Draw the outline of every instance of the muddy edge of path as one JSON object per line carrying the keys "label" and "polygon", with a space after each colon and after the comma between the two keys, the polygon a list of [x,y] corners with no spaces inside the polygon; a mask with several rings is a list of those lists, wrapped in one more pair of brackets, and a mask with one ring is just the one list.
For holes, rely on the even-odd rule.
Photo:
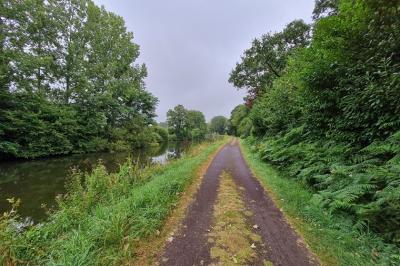
{"label": "muddy edge of path", "polygon": [[194,200],[189,207],[181,227],[177,233],[169,239],[160,262],[161,265],[207,265],[211,263],[210,250],[212,245],[208,241],[208,236],[213,218],[213,207],[216,201],[220,175],[224,171],[229,172],[240,189],[246,206],[253,214],[249,220],[258,227],[257,232],[261,237],[264,247],[267,251],[268,260],[275,265],[294,266],[319,265],[318,261],[285,219],[283,213],[279,210],[258,181],[252,174],[243,157],[237,141],[236,140],[224,146],[212,161],[195,196]]}

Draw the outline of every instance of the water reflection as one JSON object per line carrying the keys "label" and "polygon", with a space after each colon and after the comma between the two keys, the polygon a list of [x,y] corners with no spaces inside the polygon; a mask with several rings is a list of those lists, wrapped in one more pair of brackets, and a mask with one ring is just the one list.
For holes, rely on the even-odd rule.
{"label": "water reflection", "polygon": [[98,163],[100,159],[110,173],[118,170],[119,165],[125,162],[129,156],[140,164],[159,163],[163,164],[169,160],[175,158],[179,158],[191,145],[187,143],[174,142],[154,148],[139,151],[110,153],[99,153],[75,155],[53,158],[41,159],[30,161],[13,161],[0,163],[0,213],[8,210],[10,206],[6,199],[11,197],[20,198],[22,203],[18,211],[22,217],[30,217],[36,222],[43,220],[45,217],[45,210],[41,208],[41,204],[45,204],[49,207],[54,207],[56,195],[61,194],[65,192],[64,184],[66,179],[71,172],[71,169],[75,167],[83,171],[91,171]]}

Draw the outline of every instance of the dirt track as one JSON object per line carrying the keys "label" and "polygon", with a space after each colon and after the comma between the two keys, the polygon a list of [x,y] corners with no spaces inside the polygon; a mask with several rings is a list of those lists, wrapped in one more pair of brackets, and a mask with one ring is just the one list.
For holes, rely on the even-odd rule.
{"label": "dirt track", "polygon": [[242,156],[238,143],[234,141],[224,146],[213,160],[207,171],[191,205],[188,209],[179,231],[169,239],[160,261],[160,265],[180,265],[184,266],[205,265],[218,262],[211,259],[210,250],[212,244],[208,242],[208,235],[212,225],[213,207],[216,201],[220,175],[224,171],[229,171],[240,190],[247,209],[254,213],[249,219],[251,223],[258,226],[257,231],[263,242],[262,249],[257,252],[261,257],[258,261],[268,260],[274,265],[291,265],[295,266],[312,265],[318,265],[317,261],[308,250],[299,237],[286,221],[281,211],[277,208],[272,200],[266,193],[260,184],[253,176]]}

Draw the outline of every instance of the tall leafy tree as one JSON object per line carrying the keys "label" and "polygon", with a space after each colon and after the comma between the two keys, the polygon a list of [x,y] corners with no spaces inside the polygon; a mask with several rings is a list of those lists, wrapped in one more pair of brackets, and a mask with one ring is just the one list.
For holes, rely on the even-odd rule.
{"label": "tall leafy tree", "polygon": [[339,0],[316,0],[315,2],[315,6],[313,12],[313,19],[317,19],[321,18],[325,16],[337,15],[338,14],[339,4]]}
{"label": "tall leafy tree", "polygon": [[246,106],[243,104],[237,106],[231,111],[231,115],[229,121],[229,128],[230,134],[237,136],[240,136],[238,129],[239,129],[239,125],[240,125],[244,118],[248,117],[250,109]]}
{"label": "tall leafy tree", "polygon": [[227,118],[223,116],[216,116],[212,118],[210,122],[209,129],[210,131],[221,135],[226,133],[227,132],[228,122]]}
{"label": "tall leafy tree", "polygon": [[183,105],[177,105],[172,109],[168,110],[167,115],[167,121],[168,127],[171,133],[175,135],[178,140],[188,139],[189,135],[189,126],[190,128],[188,117],[188,110],[185,109]]}
{"label": "tall leafy tree", "polygon": [[204,115],[202,112],[195,110],[188,110],[182,105],[178,105],[171,109],[167,113],[167,123],[170,133],[175,135],[178,140],[182,140],[195,139],[199,140],[204,138],[207,131],[207,126]]}
{"label": "tall leafy tree", "polygon": [[133,34],[127,31],[122,18],[99,7],[89,0],[38,0],[16,1],[7,0],[1,2],[1,27],[2,33],[0,39],[1,59],[0,77],[1,93],[0,156],[31,157],[74,152],[86,152],[114,147],[113,143],[122,143],[127,147],[131,145],[141,146],[141,142],[151,141],[139,136],[154,122],[156,98],[147,91],[143,81],[147,74],[145,66],[135,64],[136,59],[139,55],[139,46],[133,42]]}
{"label": "tall leafy tree", "polygon": [[267,88],[271,86],[274,80],[282,76],[288,57],[297,49],[308,45],[310,38],[310,26],[305,23],[301,20],[295,20],[287,25],[283,31],[273,34],[264,34],[260,39],[255,38],[250,48],[245,51],[240,63],[237,63],[235,68],[231,72],[229,80],[235,87],[246,89],[248,94],[246,98],[248,105],[251,106],[256,97],[263,93]]}
{"label": "tall leafy tree", "polygon": [[194,110],[189,110],[188,113],[188,117],[189,125],[191,132],[191,137],[194,139],[203,139],[205,136],[207,132],[207,126],[204,114],[200,111]]}
{"label": "tall leafy tree", "polygon": [[[317,0],[314,12],[315,20],[311,39],[304,43],[302,37],[295,42],[285,39],[280,39],[287,44],[276,45],[276,52],[281,47],[291,47],[278,58],[270,50],[256,49],[257,45],[253,45],[230,77],[238,87],[249,88],[258,92],[251,94],[254,103],[247,118],[238,126],[245,132],[250,127],[247,119],[251,119],[251,132],[264,141],[260,148],[263,158],[277,164],[295,178],[310,186],[315,192],[319,202],[331,211],[349,216],[358,224],[368,224],[368,228],[376,231],[387,240],[398,245],[400,237],[399,224],[400,206],[398,202],[400,187],[399,176],[399,151],[400,122],[400,81],[399,77],[400,63],[400,28],[399,1],[375,0]],[[279,71],[272,71],[269,65],[254,64],[258,59],[271,54],[282,61],[270,60]],[[270,39],[266,39],[268,44],[276,44]],[[293,36],[299,36],[295,30]]]}

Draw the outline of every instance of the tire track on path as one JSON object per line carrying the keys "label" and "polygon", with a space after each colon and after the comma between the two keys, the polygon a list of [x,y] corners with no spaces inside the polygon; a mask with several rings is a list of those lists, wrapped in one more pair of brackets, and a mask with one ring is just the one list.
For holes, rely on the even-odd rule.
{"label": "tire track on path", "polygon": [[175,266],[180,265],[206,265],[211,262],[210,253],[211,244],[208,241],[208,234],[213,216],[213,207],[216,200],[219,183],[219,177],[223,171],[225,152],[228,146],[226,144],[215,157],[212,161],[204,176],[201,184],[194,198],[187,211],[186,215],[178,232],[170,238],[170,242],[166,245],[165,250],[160,262],[161,265],[171,265]]}
{"label": "tire track on path", "polygon": [[279,210],[258,181],[252,174],[242,155],[238,144],[236,140],[224,146],[212,161],[195,196],[193,201],[188,209],[179,231],[170,240],[167,244],[160,262],[161,265],[175,265],[179,266],[208,265],[213,262],[210,256],[210,250],[213,245],[207,241],[213,220],[213,209],[217,196],[219,184],[219,178],[223,171],[229,172],[241,192],[246,206],[254,214],[249,218],[257,227],[257,232],[261,237],[263,244],[263,249],[267,249],[266,256],[275,266],[298,266],[319,265],[318,261],[308,249],[302,240],[290,226],[284,217],[283,213]]}

